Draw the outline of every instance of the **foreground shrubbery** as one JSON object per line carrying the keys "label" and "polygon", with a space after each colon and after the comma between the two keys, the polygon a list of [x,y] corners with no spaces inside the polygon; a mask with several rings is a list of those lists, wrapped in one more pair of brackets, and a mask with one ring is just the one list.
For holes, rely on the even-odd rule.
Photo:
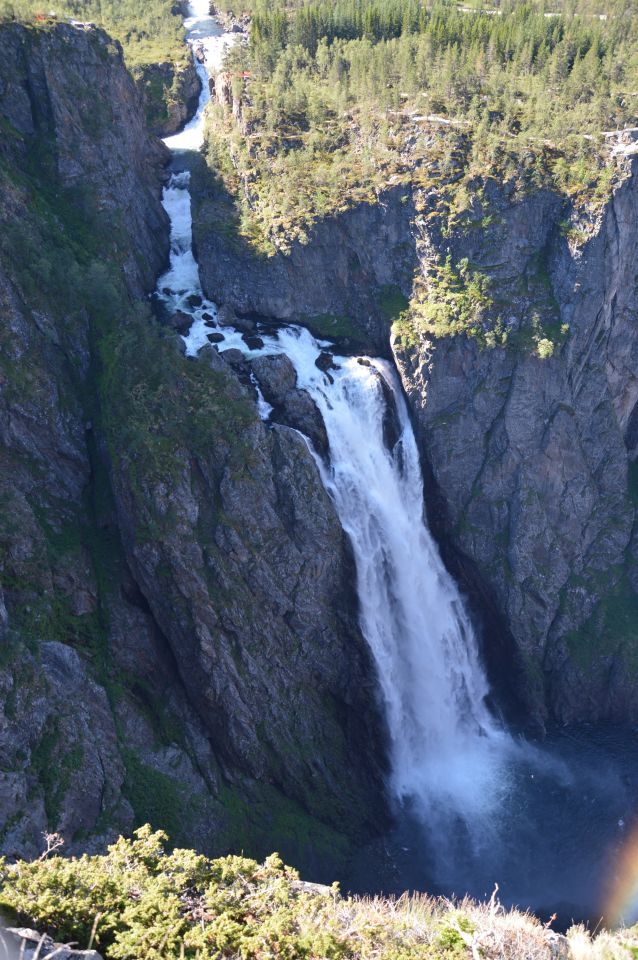
{"label": "foreground shrubbery", "polygon": [[0,908],[12,912],[18,922],[31,924],[61,940],[97,947],[105,957],[123,960],[157,960],[165,958],[292,958],[368,958],[376,960],[408,960],[429,957],[520,958],[583,957],[633,957],[638,949],[638,936],[602,934],[594,941],[579,927],[564,938],[553,935],[535,919],[516,911],[506,912],[494,899],[484,906],[467,901],[457,904],[422,896],[365,900],[341,897],[336,886],[324,889],[303,882],[273,854],[263,864],[235,855],[213,861],[190,850],[165,851],[165,835],[146,826],[137,831],[133,840],[119,839],[104,856],[84,856],[78,859],[52,858],[10,865],[0,861]]}

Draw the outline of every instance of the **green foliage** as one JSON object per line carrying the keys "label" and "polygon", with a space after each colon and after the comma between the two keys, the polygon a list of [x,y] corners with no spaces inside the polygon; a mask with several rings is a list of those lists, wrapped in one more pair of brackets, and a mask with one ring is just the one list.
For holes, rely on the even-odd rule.
{"label": "green foliage", "polygon": [[411,306],[413,321],[424,333],[437,337],[452,336],[461,333],[478,338],[483,332],[486,315],[494,303],[488,293],[488,281],[486,276],[479,271],[471,269],[468,260],[464,259],[454,266],[450,255],[445,263],[437,266],[418,288]]}
{"label": "green foliage", "polygon": [[[55,15],[44,22],[36,21],[38,27],[46,29],[58,21],[72,19],[93,23],[103,28],[115,39],[121,43],[126,63],[143,92],[149,125],[153,129],[161,128],[168,115],[168,105],[176,96],[180,69],[187,65],[189,57],[184,41],[183,21],[178,6],[171,0],[147,0],[143,3],[132,0],[55,0]],[[4,20],[19,19],[30,24],[50,8],[37,0],[0,0],[0,23]],[[97,126],[101,122],[100,101],[97,97],[87,121]],[[169,64],[165,72],[157,72],[157,64]]]}
{"label": "green foliage", "polygon": [[123,749],[122,753],[126,769],[126,775],[123,792],[131,804],[137,823],[149,822],[153,827],[160,827],[170,832],[172,836],[178,837],[187,832],[188,825],[192,818],[192,803],[186,791],[181,790],[175,779],[145,764],[133,750]]}
{"label": "green foliage", "polygon": [[[253,453],[246,431],[256,418],[254,407],[231,375],[213,369],[206,363],[194,363],[179,355],[171,340],[161,338],[146,309],[141,308],[131,314],[128,324],[123,328],[112,326],[99,342],[100,368],[101,423],[109,446],[111,458],[129,478],[135,492],[163,484],[171,487],[182,474],[188,457],[206,456],[212,449],[225,449],[229,466],[234,470],[240,470],[250,463]],[[171,524],[170,516],[162,512],[159,504],[155,519],[159,525],[147,528],[147,535],[152,538],[162,534],[162,525]],[[147,505],[154,500],[144,498]]]}
{"label": "green foliage", "polygon": [[382,313],[387,321],[393,322],[399,319],[405,312],[408,308],[409,302],[398,287],[391,285],[386,285],[380,290],[379,299],[379,305]]}
{"label": "green foliage", "polygon": [[361,328],[349,317],[330,314],[323,314],[310,317],[303,317],[301,321],[316,337],[333,339],[337,340],[346,338],[355,342],[366,343],[366,337]]}
{"label": "green foliage", "polygon": [[555,346],[553,342],[546,338],[541,338],[537,344],[537,353],[540,359],[548,359],[553,355]]}
{"label": "green foliage", "polygon": [[95,945],[109,958],[143,957],[147,960],[173,957],[204,958],[238,952],[245,958],[265,956],[264,951],[286,958],[308,956],[341,957],[345,938],[338,935],[326,909],[311,903],[314,898],[292,891],[298,875],[273,855],[263,865],[239,856],[213,861],[187,850],[164,851],[166,835],[147,826],[137,830],[133,840],[118,840],[105,855],[72,859],[55,858],[3,867],[0,906],[14,910],[22,920],[47,930],[61,940]]}
{"label": "green foliage", "polygon": [[[128,66],[132,69],[145,65],[166,61],[184,61],[186,57],[183,43],[184,31],[180,12],[173,0],[147,0],[143,3],[132,0],[57,0],[55,7],[55,17],[48,23],[71,18],[84,22],[92,22],[101,27],[122,44]],[[38,0],[5,0],[0,7],[0,19],[19,19],[29,22],[36,16],[49,9]]]}
{"label": "green foliage", "polygon": [[56,856],[32,863],[0,864],[0,908],[12,911],[17,922],[50,932],[58,940],[75,942],[82,948],[94,945],[107,960],[208,960],[225,957],[254,960],[442,960],[473,955],[494,959],[505,956],[520,960],[532,949],[540,956],[548,952],[543,926],[528,915],[508,914],[466,901],[459,905],[418,896],[389,900],[363,900],[340,897],[338,887],[316,889],[299,881],[298,874],[273,853],[262,864],[238,855],[212,860],[185,849],[165,850],[166,835],[145,825],[130,839],[120,838],[104,855],[64,859]]}
{"label": "green foliage", "polygon": [[621,571],[616,585],[611,584],[605,595],[584,624],[577,630],[567,635],[567,644],[575,663],[583,669],[588,671],[603,658],[613,655],[622,658],[632,675],[638,675],[638,598],[627,578],[625,571]]}
{"label": "green foliage", "polygon": [[[235,48],[228,59],[228,70],[251,74],[234,92],[241,103],[240,125],[220,108],[211,117],[208,160],[228,170],[228,183],[238,199],[245,238],[286,250],[292,239],[306,240],[308,228],[316,219],[362,201],[372,201],[387,182],[451,183],[450,204],[456,210],[463,188],[456,174],[470,161],[476,174],[518,179],[522,185],[551,186],[572,198],[598,204],[610,194],[615,165],[607,165],[602,131],[633,124],[638,73],[638,22],[619,1],[605,7],[603,20],[593,14],[590,0],[552,4],[510,2],[499,4],[497,16],[479,6],[474,11],[444,2],[384,0],[317,0],[313,3],[254,0],[250,48]],[[494,222],[488,210],[481,220],[469,219],[468,226],[488,227]]]}

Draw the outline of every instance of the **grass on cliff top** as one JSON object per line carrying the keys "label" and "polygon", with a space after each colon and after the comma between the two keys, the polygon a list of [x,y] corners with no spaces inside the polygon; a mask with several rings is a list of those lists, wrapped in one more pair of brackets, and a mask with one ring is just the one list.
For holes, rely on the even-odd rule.
{"label": "grass on cliff top", "polygon": [[166,62],[184,62],[189,58],[184,43],[183,21],[175,3],[170,0],[145,0],[144,4],[135,0],[58,0],[54,3],[44,3],[39,0],[0,0],[0,22],[15,19],[30,22],[37,17],[52,11],[61,20],[72,18],[84,22],[92,22],[102,27],[114,38],[122,44],[127,65],[131,70],[151,64]]}
{"label": "grass on cliff top", "polygon": [[482,958],[486,960],[548,960],[555,958],[632,958],[638,950],[638,932],[634,929],[613,934],[602,933],[594,940],[581,928],[573,928],[565,939],[553,936],[537,919],[514,910],[506,911],[495,898],[483,905],[466,899],[458,903],[417,894],[396,899],[341,897],[337,886],[319,888],[299,882],[298,874],[273,854],[263,864],[237,855],[211,860],[190,850],[165,851],[166,836],[146,826],[137,830],[133,839],[118,839],[105,855],[66,859],[58,856],[10,865],[0,860],[0,907],[16,921],[50,933],[56,939],[98,949],[107,960],[147,960],[233,958],[244,960],[409,960],[423,958]]}

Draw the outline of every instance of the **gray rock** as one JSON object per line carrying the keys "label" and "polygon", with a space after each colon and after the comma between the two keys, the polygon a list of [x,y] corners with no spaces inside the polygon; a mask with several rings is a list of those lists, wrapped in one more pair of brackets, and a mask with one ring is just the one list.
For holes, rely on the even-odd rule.
{"label": "gray rock", "polygon": [[265,398],[271,405],[275,406],[283,404],[288,393],[296,387],[296,373],[291,360],[286,355],[281,355],[257,357],[251,360],[251,367],[259,383]]}
{"label": "gray rock", "polygon": [[217,317],[219,323],[223,326],[235,326],[237,319],[235,312],[231,306],[224,304],[218,308]]}
{"label": "gray rock", "polygon": [[328,452],[328,440],[323,419],[315,403],[307,392],[296,388],[296,373],[290,359],[284,355],[256,357],[250,362],[251,368],[257,378],[264,397],[275,409],[273,416],[274,420],[292,427],[298,430],[310,439],[318,452],[325,457]]}
{"label": "gray rock", "polygon": [[0,948],[3,960],[48,960],[102,960],[101,955],[93,950],[83,950],[56,943],[49,936],[27,928],[10,928],[0,928]]}
{"label": "gray rock", "polygon": [[178,311],[173,315],[172,315],[168,322],[171,327],[178,333],[184,335],[188,333],[193,322],[193,316],[182,311]]}
{"label": "gray rock", "polygon": [[[216,296],[239,312],[302,322],[309,317],[328,315],[352,317],[361,328],[363,337],[372,339],[382,350],[387,350],[387,320],[381,304],[380,289],[387,286],[398,286],[407,296],[411,289],[417,264],[414,222],[415,214],[411,190],[403,186],[387,190],[381,195],[379,204],[359,204],[341,216],[323,219],[311,228],[307,243],[294,242],[289,253],[278,253],[271,257],[258,257],[247,247],[233,244],[220,232],[204,228],[198,242],[202,282],[207,295]],[[194,215],[197,220],[200,205],[206,205],[208,197],[194,195]]]}
{"label": "gray rock", "polygon": [[245,365],[246,361],[245,357],[242,351],[236,348],[230,348],[220,352],[220,356],[229,364],[234,367],[242,367]]}
{"label": "gray rock", "polygon": [[311,440],[315,448],[322,456],[326,457],[329,449],[328,439],[322,416],[314,401],[305,390],[294,389],[286,395],[281,411],[281,417],[283,422],[297,429]]}

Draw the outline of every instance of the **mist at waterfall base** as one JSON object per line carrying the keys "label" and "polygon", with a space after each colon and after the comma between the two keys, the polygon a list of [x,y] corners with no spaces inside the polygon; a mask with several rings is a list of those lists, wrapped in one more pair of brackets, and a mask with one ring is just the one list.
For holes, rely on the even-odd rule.
{"label": "mist at waterfall base", "polygon": [[[222,340],[217,349],[237,348],[247,356],[286,354],[295,367],[298,386],[308,391],[322,414],[329,439],[329,462],[314,454],[320,473],[352,544],[356,565],[361,627],[375,663],[388,733],[391,763],[389,790],[396,799],[394,824],[388,834],[355,853],[340,879],[344,889],[362,893],[402,893],[405,889],[488,898],[498,882],[500,901],[535,910],[542,917],[558,912],[558,927],[567,927],[572,919],[597,921],[610,894],[638,798],[638,737],[633,730],[593,728],[553,732],[542,746],[529,745],[509,735],[485,707],[488,688],[471,623],[455,583],[445,569],[423,516],[423,488],[418,454],[403,395],[394,370],[385,360],[337,356],[328,374],[315,366],[320,352],[334,345],[316,340],[304,329],[258,325],[264,348],[250,351],[240,331],[219,324],[216,305],[204,296],[192,247],[189,159],[203,144],[204,111],[209,98],[207,66],[199,63],[202,90],[196,114],[183,131],[165,141],[174,152],[173,174],[164,192],[164,205],[171,222],[170,267],[158,282],[157,299],[166,313],[186,312],[193,322],[184,344],[192,357],[207,345],[211,327]],[[220,65],[225,47],[239,38],[223,33],[208,15],[208,0],[194,0],[186,24],[189,43],[203,46],[208,66]],[[267,421],[272,411],[254,381],[259,414]],[[633,920],[638,910],[630,897],[621,919]]]}

